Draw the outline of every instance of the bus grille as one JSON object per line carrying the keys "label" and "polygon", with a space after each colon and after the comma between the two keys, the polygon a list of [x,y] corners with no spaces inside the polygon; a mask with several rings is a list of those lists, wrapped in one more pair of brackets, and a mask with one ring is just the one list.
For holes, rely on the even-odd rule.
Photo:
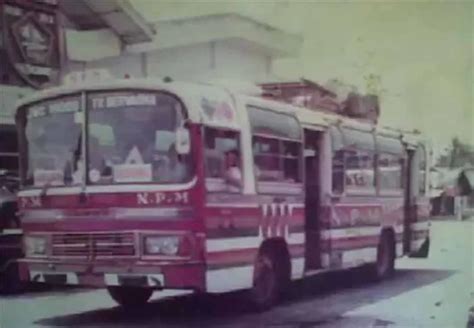
{"label": "bus grille", "polygon": [[120,232],[118,233],[77,233],[55,234],[52,235],[52,256],[59,257],[84,257],[89,258],[112,257],[132,257],[136,255],[135,236],[132,232]]}

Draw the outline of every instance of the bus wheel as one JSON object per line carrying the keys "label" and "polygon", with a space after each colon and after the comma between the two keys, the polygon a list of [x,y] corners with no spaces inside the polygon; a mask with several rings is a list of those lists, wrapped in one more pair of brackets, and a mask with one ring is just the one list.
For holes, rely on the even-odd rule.
{"label": "bus wheel", "polygon": [[148,301],[152,294],[153,290],[149,288],[134,287],[124,286],[109,286],[107,289],[112,299],[120,305],[124,307],[135,307],[143,305]]}
{"label": "bus wheel", "polygon": [[277,269],[277,264],[275,256],[268,250],[263,250],[258,254],[254,267],[254,276],[253,287],[251,291],[251,301],[257,311],[263,311],[269,309],[276,303],[281,289],[279,275]]}
{"label": "bus wheel", "polygon": [[383,232],[377,250],[377,260],[373,268],[373,275],[376,280],[382,280],[389,277],[394,273],[395,259],[395,252],[394,241],[390,233]]}

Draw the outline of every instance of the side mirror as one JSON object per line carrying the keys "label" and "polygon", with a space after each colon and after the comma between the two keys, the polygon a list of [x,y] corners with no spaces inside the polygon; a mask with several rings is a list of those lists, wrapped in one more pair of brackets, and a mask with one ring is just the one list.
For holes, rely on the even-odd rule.
{"label": "side mirror", "polygon": [[190,135],[189,130],[185,127],[182,126],[176,129],[176,143],[175,145],[177,154],[182,155],[186,155],[190,153]]}

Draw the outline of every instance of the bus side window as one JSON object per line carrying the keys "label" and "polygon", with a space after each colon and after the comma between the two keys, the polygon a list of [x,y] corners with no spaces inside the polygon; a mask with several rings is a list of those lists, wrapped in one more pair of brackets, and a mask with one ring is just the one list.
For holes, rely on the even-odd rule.
{"label": "bus side window", "polygon": [[260,137],[253,137],[253,149],[254,159],[255,165],[256,177],[258,181],[281,181],[283,178],[283,172],[280,166],[279,146],[279,141],[276,139]]}
{"label": "bus side window", "polygon": [[339,195],[344,193],[345,179],[345,152],[344,148],[343,137],[340,129],[334,126],[329,128],[329,134],[331,139],[332,157],[332,194]]}
{"label": "bus side window", "polygon": [[301,143],[288,141],[282,141],[283,151],[283,169],[284,179],[289,182],[302,182],[302,176],[300,168],[301,148]]}
{"label": "bus side window", "polygon": [[[208,191],[213,192],[226,191],[237,192],[241,190],[237,185],[230,186],[225,181],[227,167],[226,158],[228,157],[230,152],[240,154],[239,134],[234,131],[227,131],[222,129],[208,128],[205,128],[205,163],[206,185]],[[241,160],[239,155],[238,163],[235,163],[238,168],[242,168],[240,164]]]}
{"label": "bus side window", "polygon": [[271,138],[254,136],[253,141],[253,148],[256,176],[257,181],[298,183],[302,181],[302,176],[300,167],[301,151],[302,146],[300,142],[290,141],[284,141]]}
{"label": "bus side window", "polygon": [[356,190],[358,189],[365,190],[369,190],[375,188],[374,159],[374,154],[370,151],[359,149],[354,149],[346,151],[345,162],[345,169],[346,185],[347,189],[352,189]]}
{"label": "bus side window", "polygon": [[378,160],[378,176],[379,186],[381,190],[390,190],[395,191],[403,189],[403,158],[398,155],[391,154],[387,153],[379,153]]}

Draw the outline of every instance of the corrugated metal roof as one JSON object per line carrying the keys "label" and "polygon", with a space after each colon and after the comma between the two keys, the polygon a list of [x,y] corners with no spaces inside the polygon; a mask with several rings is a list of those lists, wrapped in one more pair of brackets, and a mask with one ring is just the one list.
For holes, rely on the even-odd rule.
{"label": "corrugated metal roof", "polygon": [[155,33],[153,27],[145,21],[142,15],[135,10],[128,0],[61,0],[58,7],[79,30],[91,30],[103,28],[111,28],[125,44],[132,44],[141,42],[152,41]]}

